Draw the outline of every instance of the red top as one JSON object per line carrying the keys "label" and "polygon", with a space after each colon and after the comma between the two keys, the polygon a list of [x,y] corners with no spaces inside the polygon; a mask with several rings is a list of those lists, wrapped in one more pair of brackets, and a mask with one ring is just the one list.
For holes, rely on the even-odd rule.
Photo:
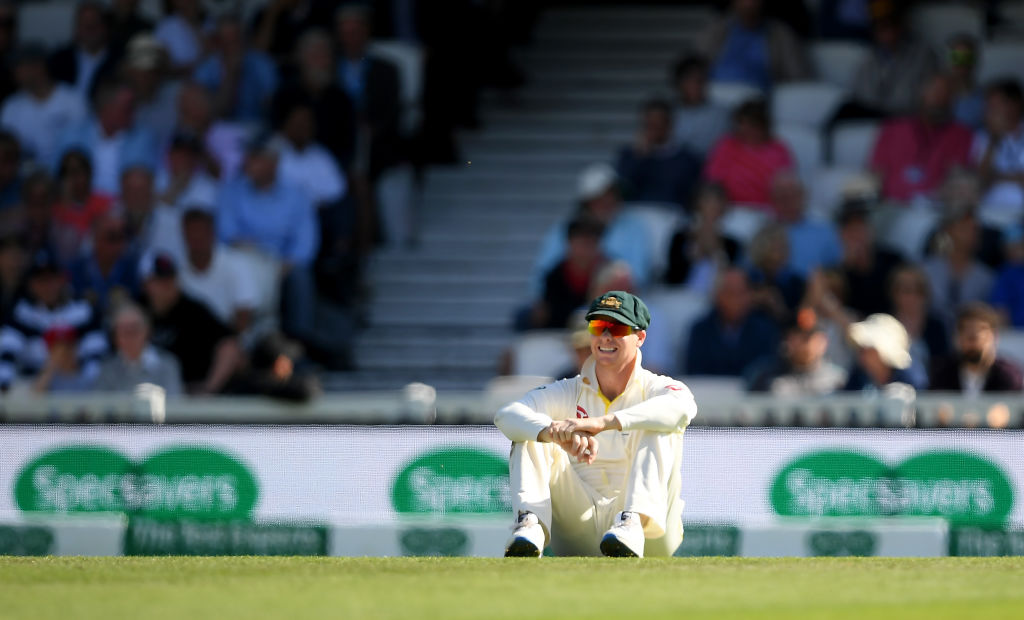
{"label": "red top", "polygon": [[757,145],[745,144],[732,135],[727,135],[716,144],[711,153],[706,164],[704,174],[706,178],[722,184],[729,198],[734,203],[761,206],[770,211],[772,179],[778,172],[795,167],[794,161],[787,147],[776,139]]}
{"label": "red top", "polygon": [[83,235],[88,234],[94,221],[109,210],[113,202],[109,196],[93,193],[83,205],[77,206],[67,203],[60,203],[54,207],[53,216],[54,221],[60,226],[70,228]]}
{"label": "red top", "polygon": [[972,133],[966,126],[953,122],[934,127],[924,124],[920,119],[907,117],[889,121],[883,126],[875,145],[871,160],[871,168],[881,176],[883,197],[899,201],[907,201],[921,194],[928,194],[942,183],[954,166],[967,167],[972,137]]}

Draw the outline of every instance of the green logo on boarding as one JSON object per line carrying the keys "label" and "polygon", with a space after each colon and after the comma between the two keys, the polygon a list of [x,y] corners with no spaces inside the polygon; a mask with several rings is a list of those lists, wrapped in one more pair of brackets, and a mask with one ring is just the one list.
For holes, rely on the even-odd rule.
{"label": "green logo on boarding", "polygon": [[473,448],[451,447],[424,453],[407,464],[397,476],[392,486],[392,503],[395,510],[401,513],[427,513],[436,514],[459,513],[506,513],[511,511],[507,461],[494,453]]}
{"label": "green logo on boarding", "polygon": [[258,497],[258,486],[254,477],[238,459],[208,447],[187,446],[164,449],[136,462],[117,451],[103,446],[73,445],[45,452],[27,464],[17,476],[14,488],[15,503],[20,510],[62,513],[87,512],[124,512],[157,518],[248,519]]}
{"label": "green logo on boarding", "polygon": [[933,451],[918,453],[891,467],[870,455],[848,450],[827,450],[807,454],[792,461],[776,474],[770,490],[770,501],[776,513],[789,516],[937,516],[947,518],[952,524],[997,525],[1005,522],[1013,507],[1013,489],[1005,473],[995,464],[975,454],[959,451]]}

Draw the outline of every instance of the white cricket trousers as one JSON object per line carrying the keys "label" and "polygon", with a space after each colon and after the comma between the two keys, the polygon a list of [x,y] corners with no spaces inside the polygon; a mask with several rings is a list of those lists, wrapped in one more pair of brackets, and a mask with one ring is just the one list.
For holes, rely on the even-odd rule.
{"label": "white cricket trousers", "polygon": [[614,497],[605,497],[579,477],[568,454],[556,444],[531,441],[513,443],[510,459],[510,482],[512,505],[515,515],[522,511],[534,512],[544,528],[551,548],[558,555],[600,555],[599,543],[602,536],[613,524],[615,516],[621,511],[633,511],[647,516],[645,556],[671,556],[683,539],[681,485],[682,433],[658,433],[647,431],[632,431],[626,443],[626,454],[629,467],[623,474],[625,478],[624,492]]}

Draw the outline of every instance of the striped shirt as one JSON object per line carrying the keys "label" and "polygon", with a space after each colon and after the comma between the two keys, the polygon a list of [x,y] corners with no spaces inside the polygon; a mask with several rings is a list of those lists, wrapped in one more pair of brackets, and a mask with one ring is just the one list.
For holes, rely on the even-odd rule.
{"label": "striped shirt", "polygon": [[46,331],[54,327],[70,327],[76,331],[78,338],[78,356],[83,376],[90,380],[96,378],[101,358],[108,350],[107,338],[100,327],[99,318],[89,303],[82,300],[70,301],[51,309],[22,297],[15,305],[8,322],[0,328],[0,389],[7,389],[17,377],[32,377],[42,369],[48,358],[48,351],[44,336]]}

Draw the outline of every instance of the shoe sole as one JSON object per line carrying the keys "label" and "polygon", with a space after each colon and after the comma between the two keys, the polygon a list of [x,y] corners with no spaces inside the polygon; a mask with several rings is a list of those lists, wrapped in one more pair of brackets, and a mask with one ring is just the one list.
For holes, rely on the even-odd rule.
{"label": "shoe sole", "polygon": [[541,557],[541,551],[531,542],[524,538],[515,538],[508,546],[505,551],[505,557]]}
{"label": "shoe sole", "polygon": [[603,537],[600,544],[600,550],[605,556],[612,557],[640,557],[615,536],[609,534]]}

